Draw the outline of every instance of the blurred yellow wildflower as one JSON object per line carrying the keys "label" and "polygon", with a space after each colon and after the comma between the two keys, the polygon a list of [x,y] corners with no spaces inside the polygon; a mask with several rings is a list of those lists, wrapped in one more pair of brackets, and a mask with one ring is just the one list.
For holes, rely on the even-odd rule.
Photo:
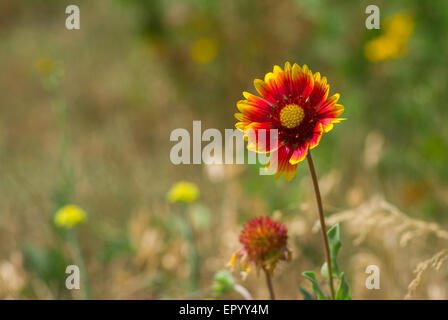
{"label": "blurred yellow wildflower", "polygon": [[415,21],[411,15],[402,13],[393,16],[385,23],[385,33],[371,40],[365,44],[364,51],[366,58],[371,62],[378,62],[398,58],[404,55],[407,43],[412,34],[415,25]]}
{"label": "blurred yellow wildflower", "polygon": [[187,203],[195,201],[199,195],[199,191],[197,186],[193,183],[185,181],[180,181],[173,185],[167,194],[167,198],[169,202],[173,203],[178,202],[183,202]]}
{"label": "blurred yellow wildflower", "polygon": [[371,62],[378,62],[392,59],[400,57],[403,53],[403,49],[401,45],[393,38],[391,38],[386,35],[382,35],[378,37],[369,41],[365,46],[365,55],[367,59]]}
{"label": "blurred yellow wildflower", "polygon": [[66,205],[58,210],[55,215],[54,220],[55,225],[59,227],[71,228],[85,221],[87,216],[86,212],[78,206],[74,205]]}
{"label": "blurred yellow wildflower", "polygon": [[192,44],[190,51],[192,59],[198,63],[205,64],[210,62],[216,57],[218,50],[216,41],[210,38],[205,37],[197,40]]}
{"label": "blurred yellow wildflower", "polygon": [[391,17],[389,21],[387,21],[385,28],[386,34],[393,38],[405,40],[408,40],[412,34],[415,24],[414,18],[410,14],[401,13],[395,15]]}
{"label": "blurred yellow wildflower", "polygon": [[40,74],[45,75],[49,73],[53,70],[53,61],[48,58],[41,58],[36,61],[36,65],[35,66],[37,70]]}

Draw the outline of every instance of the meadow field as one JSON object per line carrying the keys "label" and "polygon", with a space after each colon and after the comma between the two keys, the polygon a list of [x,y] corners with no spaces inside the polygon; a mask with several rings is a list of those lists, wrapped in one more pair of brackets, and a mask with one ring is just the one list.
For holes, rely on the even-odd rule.
{"label": "meadow field", "polygon": [[[245,288],[256,300],[269,298],[263,274],[254,270],[243,278],[238,267],[232,271],[227,264],[241,245],[238,238],[245,222],[265,215],[287,226],[290,261],[280,261],[272,278],[277,299],[304,299],[299,287],[312,292],[303,271],[314,270],[321,286],[327,290],[326,279],[319,274],[324,258],[313,187],[306,162],[299,162],[296,176],[291,181],[259,174],[260,164],[204,164],[174,165],[170,160],[171,132],[180,127],[192,132],[193,120],[201,121],[202,129],[215,128],[222,132],[235,127],[238,100],[244,99],[243,90],[257,95],[253,81],[287,62],[305,65],[329,79],[330,95],[339,93],[345,119],[324,136],[313,152],[328,227],[339,223],[342,243],[338,266],[344,271],[352,299],[448,299],[448,75],[448,1],[248,0],[116,0],[105,1],[1,0],[0,5],[0,299],[241,299],[241,291],[235,290],[235,283]],[[174,184],[184,181],[194,184],[197,192],[185,201],[177,202],[168,194]],[[65,10],[70,3],[80,6],[80,30],[67,30]],[[67,265],[80,266],[82,288],[73,291],[66,288]],[[381,29],[366,29],[366,6],[373,4],[380,8]],[[380,269],[380,289],[366,288],[366,267],[374,265]],[[59,220],[55,217],[68,205],[76,205],[82,214],[78,220]]]}

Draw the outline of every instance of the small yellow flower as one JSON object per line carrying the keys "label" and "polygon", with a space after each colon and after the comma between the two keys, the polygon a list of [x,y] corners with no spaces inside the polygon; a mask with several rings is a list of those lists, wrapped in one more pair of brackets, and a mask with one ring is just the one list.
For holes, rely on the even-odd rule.
{"label": "small yellow flower", "polygon": [[193,183],[185,181],[180,181],[173,185],[167,194],[167,198],[169,202],[173,203],[178,202],[183,202],[187,203],[195,201],[199,195],[199,191],[197,186]]}
{"label": "small yellow flower", "polygon": [[55,215],[54,220],[55,225],[59,227],[71,228],[85,221],[87,216],[86,212],[78,206],[74,205],[66,205],[58,210]]}
{"label": "small yellow flower", "polygon": [[40,74],[45,75],[49,73],[53,70],[53,61],[47,58],[41,58],[36,61],[36,65],[35,65],[37,70]]}
{"label": "small yellow flower", "polygon": [[393,16],[387,21],[386,28],[386,33],[392,37],[397,39],[401,39],[406,40],[411,36],[415,25],[414,19],[410,14],[400,13]]}
{"label": "small yellow flower", "polygon": [[364,51],[366,58],[371,62],[377,62],[394,59],[401,57],[405,54],[408,41],[412,34],[415,25],[415,21],[411,15],[403,13],[399,13],[391,17],[385,24],[385,32],[379,36],[369,41],[365,44]]}
{"label": "small yellow flower", "polygon": [[367,59],[371,62],[378,62],[392,59],[400,57],[402,53],[402,47],[400,43],[395,40],[395,39],[385,35],[383,35],[369,41],[365,46],[365,55]]}
{"label": "small yellow flower", "polygon": [[216,41],[210,38],[203,37],[199,39],[192,44],[190,52],[192,59],[198,63],[206,64],[212,61],[216,57],[217,53],[217,46]]}

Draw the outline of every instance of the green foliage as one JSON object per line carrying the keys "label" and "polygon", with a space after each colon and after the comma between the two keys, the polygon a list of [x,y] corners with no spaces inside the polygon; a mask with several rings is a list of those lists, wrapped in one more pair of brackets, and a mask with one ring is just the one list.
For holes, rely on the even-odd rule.
{"label": "green foliage", "polygon": [[[339,223],[331,228],[327,231],[328,238],[330,250],[330,253],[332,261],[332,269],[333,277],[337,278],[339,276],[338,255],[339,252],[342,245],[341,246],[340,236],[340,232]],[[328,278],[328,267],[326,261],[322,266],[321,270],[321,274],[326,278]]]}
{"label": "green foliage", "polygon": [[314,299],[311,293],[310,293],[306,290],[303,288],[299,286],[299,291],[302,293],[304,300],[314,300]]}
{"label": "green foliage", "polygon": [[215,274],[212,289],[214,296],[218,297],[223,295],[229,293],[234,290],[236,282],[235,281],[233,277],[228,270],[220,270]]}
{"label": "green foliage", "polygon": [[62,253],[55,249],[43,249],[31,243],[27,242],[23,247],[22,251],[24,256],[25,264],[26,268],[36,275],[48,285],[64,284],[65,270],[67,264]]}
{"label": "green foliage", "polygon": [[327,298],[320,287],[318,283],[314,272],[310,271],[307,271],[302,273],[302,275],[310,281],[312,286],[313,292],[317,295],[317,299],[320,300],[327,300]]}
{"label": "green foliage", "polygon": [[335,299],[338,300],[351,300],[350,293],[350,289],[348,284],[345,279],[344,273],[342,272],[339,277],[340,281],[340,283],[336,293]]}
{"label": "green foliage", "polygon": [[[333,278],[339,280],[339,285],[335,297],[336,300],[351,300],[350,293],[350,289],[343,272],[340,272],[338,262],[338,255],[340,250],[342,246],[340,239],[340,228],[339,224],[337,224],[331,228],[327,232],[328,238],[330,251],[330,255],[332,259],[332,270]],[[309,271],[302,274],[311,282],[313,291],[317,296],[318,300],[326,299],[326,298],[322,290],[319,286],[314,272]],[[328,279],[328,266],[326,262],[322,265],[321,272],[322,276],[326,279]],[[303,289],[299,287],[299,289],[304,297],[305,301],[309,299],[311,295]]]}

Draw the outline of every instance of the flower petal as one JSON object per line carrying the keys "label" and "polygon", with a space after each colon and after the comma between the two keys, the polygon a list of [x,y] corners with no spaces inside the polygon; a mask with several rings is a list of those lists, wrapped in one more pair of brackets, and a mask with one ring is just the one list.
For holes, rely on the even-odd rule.
{"label": "flower petal", "polygon": [[237,104],[238,111],[242,112],[234,115],[240,121],[263,122],[270,121],[271,114],[270,109],[263,108],[256,105],[251,104],[246,100],[240,100]]}
{"label": "flower petal", "polygon": [[336,94],[331,97],[327,99],[317,111],[319,122],[322,124],[323,130],[326,133],[333,129],[333,123],[338,123],[346,118],[338,118],[344,111],[344,106],[340,104],[336,104],[339,99],[339,94]]}
{"label": "flower petal", "polygon": [[262,123],[259,127],[253,130],[245,130],[245,137],[247,137],[248,144],[247,145],[247,149],[254,152],[259,153],[268,153],[272,152],[276,150],[281,147],[281,142],[278,138],[278,131],[264,126]]}
{"label": "flower petal", "polygon": [[292,81],[291,68],[291,64],[288,62],[285,63],[284,71],[278,66],[274,66],[274,74],[276,82],[277,87],[282,100],[283,99],[289,100],[287,99],[293,98],[294,93]]}
{"label": "flower petal", "polygon": [[322,137],[324,131],[323,128],[322,124],[319,122],[315,128],[312,136],[309,141],[310,150],[316,147],[319,144]]}
{"label": "flower petal", "polygon": [[329,91],[329,84],[328,86],[326,77],[321,77],[320,73],[318,71],[314,76],[314,85],[313,90],[310,95],[310,102],[313,107],[318,107],[327,99]]}
{"label": "flower petal", "polygon": [[252,94],[248,92],[243,92],[243,95],[247,101],[248,104],[259,107],[260,108],[268,110],[271,110],[273,106],[270,102],[262,98]]}
{"label": "flower petal", "polygon": [[296,173],[297,168],[297,164],[293,165],[288,162],[292,154],[292,149],[285,145],[283,145],[277,150],[271,154],[269,161],[266,166],[266,171],[268,172],[275,173],[275,176],[278,180],[284,173],[287,181],[291,181],[294,177]]}
{"label": "flower petal", "polygon": [[289,163],[293,165],[294,165],[304,160],[308,152],[308,149],[309,143],[305,141],[305,142],[297,147],[292,154],[290,160],[289,158]]}
{"label": "flower petal", "polygon": [[306,100],[310,95],[313,89],[314,85],[314,81],[312,73],[305,64],[302,68],[295,63],[292,68],[292,79],[294,90],[294,96],[298,97],[302,97],[303,100]]}
{"label": "flower petal", "polygon": [[273,75],[272,73],[268,73],[265,78],[267,82],[259,79],[255,79],[254,81],[254,85],[256,89],[263,98],[274,104],[276,104],[278,100],[282,99],[280,95],[273,79],[272,80]]}

